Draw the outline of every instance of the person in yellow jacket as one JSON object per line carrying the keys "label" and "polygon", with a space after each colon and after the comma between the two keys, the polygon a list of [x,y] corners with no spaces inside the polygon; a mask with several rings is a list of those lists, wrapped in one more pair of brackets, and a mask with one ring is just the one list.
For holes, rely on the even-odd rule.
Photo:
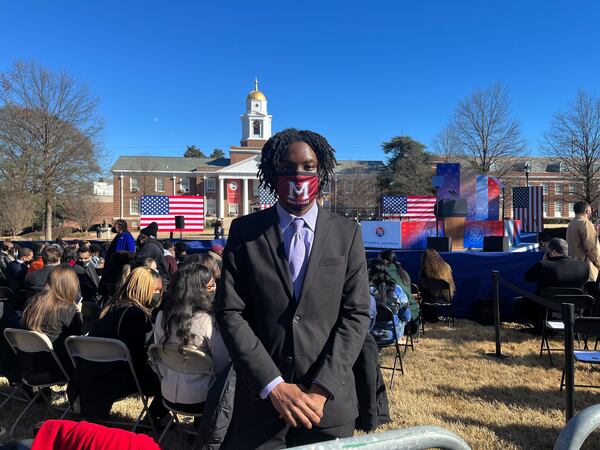
{"label": "person in yellow jacket", "polygon": [[596,230],[590,219],[592,214],[591,206],[585,201],[580,201],[575,203],[574,207],[575,217],[569,224],[567,229],[566,238],[568,245],[568,253],[570,257],[576,260],[588,262],[590,266],[589,275],[590,273],[589,281],[595,282],[597,280],[600,267],[600,247]]}

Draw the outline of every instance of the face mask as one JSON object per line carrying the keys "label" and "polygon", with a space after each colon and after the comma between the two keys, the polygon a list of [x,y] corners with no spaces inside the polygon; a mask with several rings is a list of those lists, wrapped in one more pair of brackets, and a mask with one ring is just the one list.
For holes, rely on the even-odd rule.
{"label": "face mask", "polygon": [[153,308],[157,307],[160,303],[161,299],[161,294],[157,292],[153,294],[150,304],[150,307]]}
{"label": "face mask", "polygon": [[280,201],[292,209],[297,211],[301,210],[311,203],[318,195],[319,181],[318,174],[310,172],[299,172],[294,174],[279,174],[277,177],[277,192]]}

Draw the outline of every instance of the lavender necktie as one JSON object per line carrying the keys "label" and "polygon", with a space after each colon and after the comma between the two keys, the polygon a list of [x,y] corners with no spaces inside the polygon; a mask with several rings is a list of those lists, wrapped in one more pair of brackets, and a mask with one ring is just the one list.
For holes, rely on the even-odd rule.
{"label": "lavender necktie", "polygon": [[304,220],[300,218],[295,218],[293,222],[294,230],[294,234],[291,241],[289,252],[289,268],[293,284],[296,298],[299,296],[299,286],[297,287],[296,281],[299,276],[300,275],[305,258],[306,252],[306,248],[302,231],[304,227]]}

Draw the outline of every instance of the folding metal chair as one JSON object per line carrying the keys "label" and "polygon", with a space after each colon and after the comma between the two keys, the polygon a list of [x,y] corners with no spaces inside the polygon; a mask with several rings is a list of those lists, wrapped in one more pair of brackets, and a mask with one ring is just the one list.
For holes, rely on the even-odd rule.
{"label": "folding metal chair", "polygon": [[[163,374],[161,371],[161,366],[173,371],[178,372],[182,374],[199,376],[203,375],[214,376],[214,363],[211,357],[203,352],[191,349],[183,349],[181,353],[178,346],[169,344],[164,347],[158,344],[153,344],[149,347],[148,356],[153,368],[162,380]],[[178,415],[193,417],[202,417],[202,413],[192,413],[180,410],[163,398],[163,404],[167,409],[173,413],[170,419],[159,438],[158,442],[161,443],[174,420],[179,424]],[[182,428],[183,431],[192,434],[197,435],[197,431]]]}
{"label": "folding metal chair", "polygon": [[[0,404],[0,410],[12,399],[27,403],[30,399],[30,395],[22,390],[22,383],[15,381],[21,378],[20,374],[20,370],[17,358],[12,349],[4,337],[3,330],[7,328],[20,327],[20,319],[13,307],[9,299],[0,300],[0,333],[0,362],[0,378],[4,377],[7,379],[9,390],[8,392],[0,392],[1,395],[7,398]],[[24,396],[18,396],[18,392],[23,392]]]}
{"label": "folding metal chair", "polygon": [[551,365],[553,365],[553,360],[550,352],[564,351],[564,348],[550,348],[548,338],[548,332],[560,333],[564,332],[564,324],[561,317],[553,319],[552,314],[561,315],[561,305],[564,303],[573,303],[575,306],[576,316],[582,316],[586,311],[590,311],[594,308],[595,301],[592,296],[581,294],[581,290],[577,289],[573,289],[571,294],[556,294],[556,292],[566,292],[571,288],[549,288],[542,291],[542,296],[552,302],[552,307],[545,307],[545,318],[542,327],[542,332],[540,350],[540,356],[543,356],[544,345],[548,354]]}
{"label": "folding metal chair", "polygon": [[[421,302],[421,306],[426,306],[437,309],[438,308],[446,308],[448,313],[446,317],[448,323],[448,327],[450,330],[450,321],[454,327],[455,321],[450,287],[449,283],[444,280],[430,279],[424,279],[419,282],[420,286],[422,300]],[[445,292],[447,295],[434,296],[430,293],[434,291]]]}
{"label": "folding metal chair", "polygon": [[[600,317],[576,317],[574,324],[574,335],[579,335],[583,336],[585,341],[590,337],[600,337]],[[587,350],[587,343],[582,350],[574,350],[573,354],[575,362],[591,364],[600,364],[600,351],[596,350]],[[561,392],[565,383],[565,369],[563,366],[560,389]],[[600,388],[600,385],[589,385],[575,384],[574,387]],[[563,301],[563,303],[567,303],[567,301]]]}
{"label": "folding metal chair", "polygon": [[[422,296],[419,288],[415,283],[411,283],[411,292],[413,295],[418,295],[419,299],[418,303],[421,305]],[[421,326],[420,333],[425,336],[424,322],[423,317],[421,311]],[[418,338],[421,336],[417,336],[417,340],[418,342]]]}
{"label": "folding metal chair", "polygon": [[[8,435],[12,435],[17,424],[30,407],[40,397],[51,406],[51,400],[44,395],[42,389],[54,386],[67,384],[69,381],[69,376],[54,351],[52,343],[46,335],[38,332],[11,328],[6,328],[4,334],[6,339],[18,358],[24,353],[49,353],[52,357],[55,366],[50,368],[48,367],[38,367],[35,362],[38,358],[34,359],[34,366],[29,370],[22,369],[22,384],[37,390],[33,396],[19,415],[11,427]],[[63,419],[71,409],[70,404],[64,411],[60,419]]]}
{"label": "folding metal chair", "polygon": [[143,392],[134,368],[128,348],[121,340],[114,339],[84,336],[71,336],[66,339],[65,344],[68,353],[74,366],[77,367],[77,358],[91,362],[99,363],[122,362],[126,362],[134,379],[137,392],[131,395],[139,397],[143,404],[143,407],[131,431],[135,431],[140,423],[145,413],[150,423],[153,432],[158,435],[154,420],[149,412],[148,403],[148,398]]}
{"label": "folding metal chair", "polygon": [[394,315],[391,309],[383,305],[377,305],[376,324],[380,324],[383,328],[391,321],[393,325],[392,328],[392,333],[393,339],[389,342],[377,342],[376,338],[377,345],[380,350],[384,348],[393,347],[395,348],[395,353],[393,367],[379,365],[380,369],[391,370],[392,374],[390,384],[390,389],[392,389],[396,369],[398,360],[400,364],[399,368],[403,376],[404,372],[402,354],[398,336],[394,322]]}

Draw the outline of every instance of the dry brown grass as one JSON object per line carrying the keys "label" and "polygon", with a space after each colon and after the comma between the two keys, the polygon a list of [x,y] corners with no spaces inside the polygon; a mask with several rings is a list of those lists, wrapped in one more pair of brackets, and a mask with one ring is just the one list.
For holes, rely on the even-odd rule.
{"label": "dry brown grass", "polygon": [[[564,424],[564,395],[557,390],[560,381],[562,358],[555,353],[555,367],[551,367],[546,356],[542,360],[538,355],[540,338],[519,331],[519,326],[505,325],[503,332],[503,351],[511,357],[500,361],[485,354],[494,350],[492,327],[483,327],[473,322],[460,320],[451,331],[441,324],[428,325],[425,334],[416,345],[415,352],[409,351],[405,360],[406,375],[396,378],[393,391],[389,392],[393,422],[382,428],[389,429],[421,425],[438,425],[460,434],[474,449],[550,449]],[[57,417],[58,413],[49,414],[46,408],[36,406],[17,430],[15,438],[28,437],[35,423],[51,416]],[[577,411],[599,402],[598,391],[580,388],[576,393]],[[579,365],[576,370],[576,381],[600,384],[600,372]],[[133,400],[117,403],[113,410],[123,417],[133,418],[140,404]],[[8,428],[22,404],[13,403],[0,412],[0,426]],[[176,449],[188,447],[186,438],[171,432],[166,441],[166,447]],[[600,448],[600,436],[592,435],[584,448]],[[389,371],[383,374],[389,382]]]}

